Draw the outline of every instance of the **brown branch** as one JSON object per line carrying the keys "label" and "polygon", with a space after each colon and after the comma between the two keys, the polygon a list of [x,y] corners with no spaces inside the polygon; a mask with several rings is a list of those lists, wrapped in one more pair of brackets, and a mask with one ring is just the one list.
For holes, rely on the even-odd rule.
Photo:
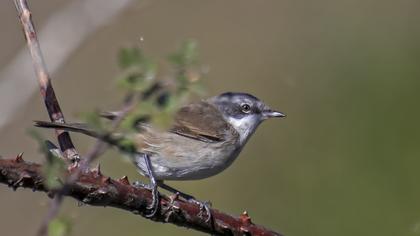
{"label": "brown branch", "polygon": [[[22,25],[25,37],[32,59],[33,64],[40,88],[41,96],[43,97],[46,108],[51,121],[56,122],[65,123],[65,119],[52,86],[51,81],[43,56],[38,40],[35,28],[31,18],[31,14],[26,0],[14,0],[15,5],[20,21]],[[80,158],[73,144],[69,133],[62,130],[55,130],[55,131],[59,145],[64,157],[69,161],[77,165]],[[38,231],[38,235],[46,235],[49,222],[55,217],[59,210],[62,202],[62,193],[56,195],[50,203],[50,208],[48,214],[44,219]]]}
{"label": "brown branch", "polygon": [[[97,206],[109,206],[129,211],[135,214],[144,215],[148,213],[147,207],[152,203],[152,196],[149,189],[133,187],[129,182],[127,176],[118,180],[114,180],[103,175],[99,169],[95,171],[82,172],[77,180],[69,186],[69,190],[64,194],[74,198],[86,204]],[[180,226],[194,229],[207,233],[218,235],[281,235],[256,224],[252,223],[250,217],[245,213],[238,217],[234,217],[214,209],[211,210],[214,218],[214,224],[210,225],[203,220],[199,215],[201,209],[196,204],[184,201],[174,196],[168,197],[163,195],[160,199],[161,206],[157,214],[152,220],[165,223],[170,223]],[[0,183],[6,184],[15,189],[19,187],[29,188],[35,191],[40,191],[47,192],[50,196],[55,192],[49,189],[44,183],[44,179],[42,175],[42,165],[24,161],[20,155],[14,159],[0,159]]]}
{"label": "brown branch", "polygon": [[[45,63],[37,37],[37,36],[31,17],[31,13],[28,7],[26,0],[14,0],[14,1],[19,18],[22,25],[26,40],[32,59],[34,68],[40,88],[41,96],[42,96],[51,121],[55,122],[64,123],[65,120],[54,91],[49,74],[46,67]],[[78,160],[79,156],[73,144],[68,132],[60,130],[55,130],[60,148],[64,155],[69,160]]]}

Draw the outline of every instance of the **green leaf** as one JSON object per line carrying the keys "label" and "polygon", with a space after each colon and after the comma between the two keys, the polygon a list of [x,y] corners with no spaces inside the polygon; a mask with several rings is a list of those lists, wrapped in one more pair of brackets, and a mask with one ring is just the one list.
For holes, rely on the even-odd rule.
{"label": "green leaf", "polygon": [[123,69],[122,74],[117,78],[118,82],[121,87],[130,91],[137,91],[142,92],[148,89],[151,85],[155,78],[156,72],[156,64],[151,61],[144,56],[139,48],[126,48],[121,50],[119,57],[120,64]]}
{"label": "green leaf", "polygon": [[144,57],[140,49],[136,47],[131,47],[133,48],[124,48],[120,50],[118,57],[119,64],[121,68],[125,69],[129,67],[137,64],[141,64],[144,59]]}
{"label": "green leaf", "polygon": [[160,113],[154,116],[151,122],[153,126],[158,127],[162,129],[166,129],[170,128],[173,123],[173,113],[168,111],[161,111]]}
{"label": "green leaf", "polygon": [[49,223],[48,230],[48,236],[65,236],[70,234],[72,228],[72,224],[71,221],[65,218],[55,218]]}
{"label": "green leaf", "polygon": [[121,138],[118,143],[118,146],[124,150],[129,152],[136,151],[136,149],[135,145],[134,140],[126,138]]}
{"label": "green leaf", "polygon": [[169,60],[173,63],[178,66],[187,66],[196,63],[197,57],[197,42],[193,40],[186,40],[181,46],[175,53],[169,56]]}
{"label": "green leaf", "polygon": [[120,127],[127,131],[136,131],[135,127],[138,121],[146,116],[149,116],[153,114],[157,108],[150,100],[140,102],[134,110],[129,113],[121,123]]}
{"label": "green leaf", "polygon": [[48,188],[51,189],[58,189],[62,187],[62,182],[65,178],[64,174],[66,171],[66,166],[63,160],[58,158],[51,158],[47,163],[47,164],[43,166],[43,175],[45,179],[45,183]]}
{"label": "green leaf", "polygon": [[45,139],[36,131],[32,129],[28,131],[31,136],[38,142],[40,152],[44,154],[47,160],[45,165],[43,165],[43,174],[45,181],[46,186],[50,189],[56,189],[60,188],[62,184],[59,180],[64,178],[64,174],[66,171],[66,166],[63,159],[59,158],[55,156],[49,151],[47,146],[45,143]]}

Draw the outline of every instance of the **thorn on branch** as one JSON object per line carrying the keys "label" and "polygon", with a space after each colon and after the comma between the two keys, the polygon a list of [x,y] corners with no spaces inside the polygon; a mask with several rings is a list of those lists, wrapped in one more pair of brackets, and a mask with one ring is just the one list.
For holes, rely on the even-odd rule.
{"label": "thorn on branch", "polygon": [[251,217],[249,216],[247,211],[245,211],[240,215],[240,218],[241,222],[245,225],[250,225],[252,224]]}
{"label": "thorn on branch", "polygon": [[24,161],[23,158],[23,152],[22,152],[20,153],[16,156],[16,157],[14,161],[17,163],[20,163]]}
{"label": "thorn on branch", "polygon": [[92,172],[96,175],[94,176],[98,177],[102,176],[101,167],[100,163],[98,163],[96,167],[97,168],[92,169]]}
{"label": "thorn on branch", "polygon": [[112,184],[112,181],[110,177],[107,177],[103,179],[102,183],[107,184]]}
{"label": "thorn on branch", "polygon": [[123,176],[122,178],[118,179],[119,182],[125,185],[130,185],[130,184],[129,180],[127,176]]}

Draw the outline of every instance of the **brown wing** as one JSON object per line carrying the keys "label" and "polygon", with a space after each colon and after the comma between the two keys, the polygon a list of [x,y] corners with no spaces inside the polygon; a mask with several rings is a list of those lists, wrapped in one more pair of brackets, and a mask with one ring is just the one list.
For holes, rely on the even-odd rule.
{"label": "brown wing", "polygon": [[179,110],[175,116],[173,127],[169,131],[183,136],[184,136],[196,139],[201,141],[208,142],[216,142],[225,141],[226,135],[231,133],[233,128],[225,121],[221,113],[212,105],[206,102],[196,102],[183,107]]}

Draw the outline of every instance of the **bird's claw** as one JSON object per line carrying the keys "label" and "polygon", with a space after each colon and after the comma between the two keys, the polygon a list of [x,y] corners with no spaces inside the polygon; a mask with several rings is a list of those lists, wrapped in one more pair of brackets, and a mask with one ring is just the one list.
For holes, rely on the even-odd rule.
{"label": "bird's claw", "polygon": [[138,181],[134,181],[132,185],[137,188],[145,188],[151,190],[151,188],[152,188],[150,184],[146,184],[142,182]]}
{"label": "bird's claw", "polygon": [[172,204],[174,200],[180,196],[187,201],[196,204],[200,207],[200,213],[197,215],[201,218],[202,218],[206,217],[205,222],[207,223],[211,223],[213,226],[211,209],[210,210],[211,203],[209,202],[202,202],[198,200],[197,200],[192,196],[188,194],[179,191],[163,183],[163,181],[157,182],[157,184],[164,189],[175,194],[174,199],[170,201]]}
{"label": "bird's claw", "polygon": [[149,189],[152,193],[152,202],[150,206],[147,206],[147,208],[145,208],[151,212],[147,214],[144,216],[147,218],[152,218],[155,216],[159,209],[160,205],[159,197],[159,193],[157,189],[157,185],[155,184],[147,184],[137,181],[136,180],[133,184],[134,187],[140,188],[144,188]]}
{"label": "bird's claw", "polygon": [[198,205],[199,205],[200,209],[200,213],[197,215],[202,218],[204,218],[206,215],[205,222],[207,223],[211,222],[212,217],[211,208],[210,210],[211,204],[211,202],[209,201],[202,202],[202,201],[197,200],[193,198],[194,199],[189,199],[189,201]]}

